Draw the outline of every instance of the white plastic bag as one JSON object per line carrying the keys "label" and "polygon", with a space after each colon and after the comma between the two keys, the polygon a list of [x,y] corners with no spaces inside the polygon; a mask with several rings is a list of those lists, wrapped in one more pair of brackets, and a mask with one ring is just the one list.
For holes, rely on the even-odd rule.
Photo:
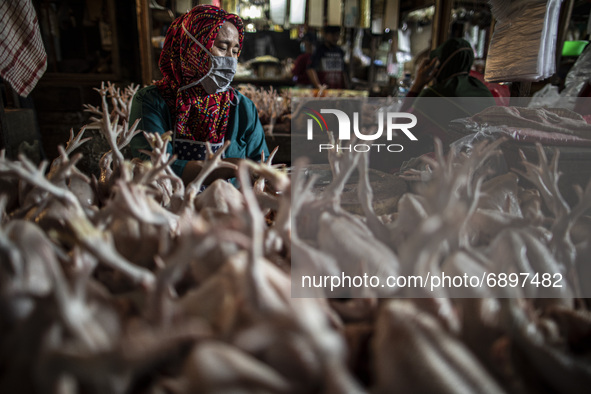
{"label": "white plastic bag", "polygon": [[556,107],[561,97],[557,86],[553,85],[549,83],[540,90],[534,94],[528,106],[531,107]]}
{"label": "white plastic bag", "polygon": [[517,1],[499,0],[490,0],[493,16],[497,19],[488,54],[485,75],[485,79],[490,82],[527,81],[537,81],[550,77],[555,71],[555,57],[558,22],[561,0],[521,0]]}

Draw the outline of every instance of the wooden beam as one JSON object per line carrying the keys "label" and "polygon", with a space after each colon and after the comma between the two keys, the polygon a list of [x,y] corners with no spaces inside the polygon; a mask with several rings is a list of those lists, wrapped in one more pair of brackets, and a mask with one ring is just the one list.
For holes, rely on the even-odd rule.
{"label": "wooden beam", "polygon": [[[7,143],[6,143],[8,131],[5,116],[4,105],[2,96],[0,93],[0,150],[4,150],[7,149]],[[0,85],[2,85],[2,82],[0,82]]]}
{"label": "wooden beam", "polygon": [[574,4],[574,0],[564,0],[561,6],[559,19],[557,32],[556,49],[556,71],[560,70],[559,69],[562,56],[562,50],[569,26],[569,23],[571,19]]}
{"label": "wooden beam", "polygon": [[433,0],[400,0],[400,13],[402,14],[429,7],[433,5],[435,5],[434,4]]}
{"label": "wooden beam", "polygon": [[119,37],[117,27],[117,23],[116,6],[114,0],[109,0],[108,4],[109,12],[109,18],[111,22],[111,27],[110,25],[112,39],[111,40],[111,55],[112,73],[118,76],[122,75],[121,74],[120,60],[119,47]]}
{"label": "wooden beam", "polygon": [[[387,66],[389,61],[396,62],[396,54],[398,50],[398,32],[400,17],[400,0],[386,0],[385,15],[384,19],[385,23],[385,27],[391,30],[392,37],[387,57]],[[388,72],[388,69],[385,71]]]}
{"label": "wooden beam", "polygon": [[359,11],[359,17],[358,24],[359,28],[370,28],[371,26],[371,0],[360,0]]}
{"label": "wooden beam", "polygon": [[384,28],[387,28],[394,32],[396,32],[399,26],[400,12],[400,0],[385,0],[384,23]]}
{"label": "wooden beam", "polygon": [[370,51],[370,56],[371,62],[368,73],[368,82],[371,86],[375,83],[376,75],[376,70],[375,63],[377,51],[379,37],[372,34],[371,36]]}
{"label": "wooden beam", "polygon": [[148,0],[136,0],[137,25],[138,27],[141,70],[142,83],[148,85],[152,83],[153,73],[153,52],[151,42],[151,17]]}
{"label": "wooden beam", "polygon": [[431,49],[434,49],[443,43],[448,38],[451,22],[451,15],[453,4],[453,0],[435,0],[435,7],[432,26],[432,30]]}

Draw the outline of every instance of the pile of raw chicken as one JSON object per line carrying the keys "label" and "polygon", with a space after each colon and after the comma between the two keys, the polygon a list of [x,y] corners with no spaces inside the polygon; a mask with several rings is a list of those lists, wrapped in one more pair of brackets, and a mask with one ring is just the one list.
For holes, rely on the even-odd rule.
{"label": "pile of raw chicken", "polygon": [[[539,163],[525,163],[519,178],[531,182],[524,188],[515,173],[492,173],[500,142],[477,145],[467,152],[442,154],[440,149],[423,171],[406,174],[413,188],[399,200],[397,212],[379,217],[374,213],[365,155],[330,154],[334,180],[321,197],[311,192],[314,179],[305,179],[299,162],[291,173],[275,167],[267,157],[261,163],[243,162],[237,169],[241,190],[220,180],[198,193],[207,175],[223,164],[218,153],[210,155],[200,176],[187,186],[170,170],[171,159],[164,148],[171,135],[146,135],[152,147],[150,162],[127,161],[120,151],[139,130],[127,122],[133,87],[121,90],[109,85],[101,87],[102,108],[88,108],[111,148],[101,159],[101,175],[91,179],[76,168],[81,156],[74,151],[86,142],[83,128],[66,143],[53,163],[35,166],[23,156],[15,162],[0,156],[0,393],[18,393],[256,393],[584,393],[591,387],[591,318],[583,281],[591,275],[591,219],[584,214],[591,208],[591,188],[579,189],[580,201],[572,207],[564,202],[557,187],[557,155],[549,162],[540,147]],[[448,289],[409,298],[402,289],[389,298],[368,297],[344,299],[291,297],[290,255],[305,254],[316,272],[338,272],[343,250],[364,252],[364,267],[398,275],[446,272],[560,273],[565,285],[542,299],[534,288],[512,288],[499,298],[488,288],[474,289],[471,298],[459,298]],[[357,168],[359,175],[359,197],[365,215],[353,215],[342,209],[339,199],[348,176]],[[309,239],[310,227],[323,234]]]}
{"label": "pile of raw chicken", "polygon": [[278,133],[289,133],[291,117],[290,113],[291,103],[291,90],[278,91],[271,86],[270,88],[258,87],[251,84],[244,84],[239,86],[239,91],[251,100],[257,109],[258,115],[266,135],[271,136]]}

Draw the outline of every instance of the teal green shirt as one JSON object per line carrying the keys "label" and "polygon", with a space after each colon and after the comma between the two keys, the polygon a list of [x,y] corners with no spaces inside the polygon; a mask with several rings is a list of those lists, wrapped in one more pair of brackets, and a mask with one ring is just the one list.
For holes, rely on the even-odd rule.
{"label": "teal green shirt", "polygon": [[[268,157],[269,153],[265,138],[264,131],[259,119],[257,110],[253,102],[237,91],[238,105],[231,105],[228,123],[228,128],[224,140],[232,142],[224,154],[226,158],[247,158],[260,162],[262,152]],[[155,85],[140,89],[135,95],[132,102],[129,121],[131,125],[139,118],[138,129],[148,132],[155,132],[162,134],[170,130],[174,131],[175,125],[168,107]],[[147,160],[147,156],[139,152],[140,149],[151,150],[149,143],[141,133],[133,138],[130,144],[132,155]],[[188,160],[176,160],[171,166],[175,173],[180,177]],[[168,154],[172,154],[172,145],[170,142],[167,147]]]}

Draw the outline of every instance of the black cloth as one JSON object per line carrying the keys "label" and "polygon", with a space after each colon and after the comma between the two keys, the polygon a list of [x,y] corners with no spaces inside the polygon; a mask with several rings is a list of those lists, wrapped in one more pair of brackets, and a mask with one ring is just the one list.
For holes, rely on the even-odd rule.
{"label": "black cloth", "polygon": [[326,85],[330,89],[341,89],[345,88],[345,71],[344,52],[339,46],[332,46],[330,47],[324,44],[318,46],[312,57],[309,67],[315,70],[318,76],[320,83]]}

